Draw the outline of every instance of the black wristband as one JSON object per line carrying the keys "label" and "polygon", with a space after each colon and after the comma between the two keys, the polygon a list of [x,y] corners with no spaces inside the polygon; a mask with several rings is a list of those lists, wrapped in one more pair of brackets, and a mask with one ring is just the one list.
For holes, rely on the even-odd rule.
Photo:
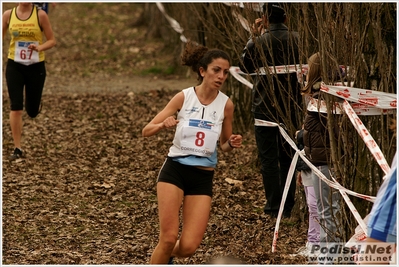
{"label": "black wristband", "polygon": [[230,140],[230,138],[228,141],[228,145],[232,148],[235,148],[231,145]]}

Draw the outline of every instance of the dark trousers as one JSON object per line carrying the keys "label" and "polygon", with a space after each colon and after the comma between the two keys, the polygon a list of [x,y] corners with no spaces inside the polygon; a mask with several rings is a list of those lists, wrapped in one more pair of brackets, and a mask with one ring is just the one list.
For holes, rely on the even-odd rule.
{"label": "dark trousers", "polygon": [[37,116],[40,110],[40,106],[46,75],[46,70],[44,61],[27,66],[22,64],[17,63],[10,59],[8,59],[6,70],[6,78],[11,107],[11,111],[19,110],[23,110],[24,104],[24,89],[25,91],[25,109],[28,115],[33,118]]}
{"label": "dark trousers", "polygon": [[[293,151],[291,147],[280,134],[278,127],[255,126],[255,135],[261,167],[261,171],[265,192],[266,200],[266,204],[264,208],[264,213],[276,216],[279,210],[280,205],[289,169],[292,159]],[[295,202],[295,195],[296,183],[295,179],[292,179],[286,200],[284,211],[284,215],[289,217]]]}

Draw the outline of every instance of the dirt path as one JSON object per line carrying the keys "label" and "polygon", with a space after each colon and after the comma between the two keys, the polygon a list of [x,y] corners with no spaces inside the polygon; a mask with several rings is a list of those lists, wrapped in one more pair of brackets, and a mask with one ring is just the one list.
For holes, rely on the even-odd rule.
{"label": "dirt path", "polygon": [[196,80],[191,78],[183,78],[176,76],[165,78],[158,78],[155,76],[142,76],[118,77],[113,77],[109,79],[105,79],[101,77],[95,78],[83,78],[69,79],[57,77],[52,77],[50,74],[47,79],[44,94],[59,93],[112,93],[116,92],[120,93],[125,92],[141,92],[153,90],[180,90],[196,84]]}
{"label": "dirt path", "polygon": [[[65,77],[58,75],[54,75],[48,74],[45,85],[43,94],[76,93],[121,93],[136,92],[134,93],[156,90],[181,90],[197,84],[197,82],[194,78],[190,77],[187,78],[175,75],[176,76],[159,77],[150,75],[146,76],[133,75],[129,76],[116,76],[106,79],[100,76],[88,78],[74,77]],[[5,94],[7,90],[5,79],[3,76],[2,88]]]}

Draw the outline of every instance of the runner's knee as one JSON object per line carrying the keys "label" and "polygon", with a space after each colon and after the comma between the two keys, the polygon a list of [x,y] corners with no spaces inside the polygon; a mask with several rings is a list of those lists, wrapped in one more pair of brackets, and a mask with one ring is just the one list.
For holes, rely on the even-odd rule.
{"label": "runner's knee", "polygon": [[192,243],[192,242],[188,244],[182,244],[180,241],[179,248],[179,256],[184,257],[189,257],[193,255],[197,249],[198,246],[197,245]]}
{"label": "runner's knee", "polygon": [[172,251],[174,248],[176,244],[177,240],[177,235],[173,234],[165,234],[161,236],[160,242],[165,249],[168,250]]}
{"label": "runner's knee", "polygon": [[40,113],[38,111],[34,112],[30,111],[27,111],[27,115],[28,113],[29,117],[34,118]]}
{"label": "runner's knee", "polygon": [[26,111],[29,117],[34,118],[38,115],[40,111],[40,107],[36,108],[32,108],[26,107]]}

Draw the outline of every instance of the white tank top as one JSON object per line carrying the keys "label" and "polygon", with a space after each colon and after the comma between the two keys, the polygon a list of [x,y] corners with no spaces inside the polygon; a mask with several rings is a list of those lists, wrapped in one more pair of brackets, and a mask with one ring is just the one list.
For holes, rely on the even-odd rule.
{"label": "white tank top", "polygon": [[219,91],[217,96],[211,104],[207,105],[200,104],[193,86],[182,91],[184,95],[184,100],[183,105],[177,116],[178,124],[176,128],[173,144],[170,148],[168,155],[170,157],[178,157],[192,155],[203,157],[211,157],[216,150],[217,140],[218,142],[221,133],[224,116],[224,111],[228,98],[225,94]]}

